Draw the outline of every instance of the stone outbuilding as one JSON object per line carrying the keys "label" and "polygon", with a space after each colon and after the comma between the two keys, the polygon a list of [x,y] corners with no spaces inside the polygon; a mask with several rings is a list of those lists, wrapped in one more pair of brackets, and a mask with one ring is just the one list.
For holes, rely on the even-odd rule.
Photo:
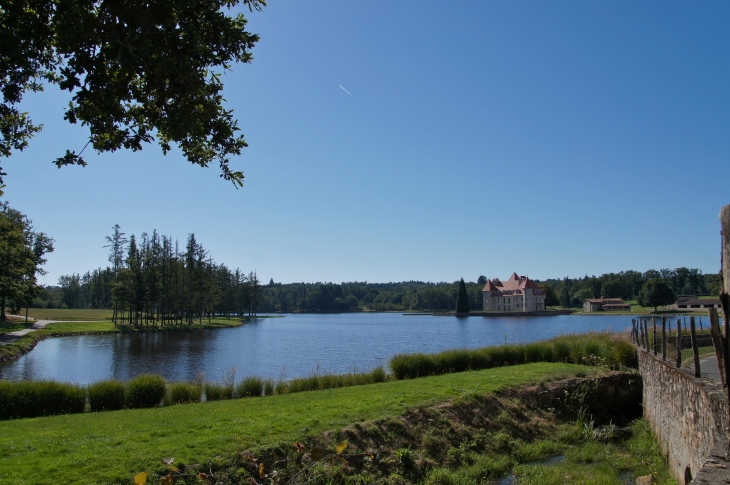
{"label": "stone outbuilding", "polygon": [[667,310],[693,311],[694,310],[703,310],[711,308],[722,308],[722,306],[719,298],[704,299],[700,299],[695,295],[688,296],[680,296],[675,303],[667,306]]}
{"label": "stone outbuilding", "polygon": [[620,298],[599,298],[597,299],[587,299],[583,300],[583,312],[587,313],[591,312],[606,311],[630,311],[632,306]]}

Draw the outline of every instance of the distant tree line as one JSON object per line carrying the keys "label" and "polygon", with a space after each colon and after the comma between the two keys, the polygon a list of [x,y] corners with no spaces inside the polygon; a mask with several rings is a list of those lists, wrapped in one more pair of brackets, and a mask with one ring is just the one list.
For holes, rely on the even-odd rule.
{"label": "distant tree line", "polygon": [[579,278],[550,279],[538,282],[540,287],[547,292],[546,301],[546,306],[579,307],[584,299],[595,298],[622,298],[626,300],[634,300],[639,298],[644,287],[650,280],[660,280],[677,295],[719,295],[721,282],[719,273],[703,274],[701,270],[682,267],[673,269],[649,270],[643,273],[630,270],[617,273],[607,273],[600,276],[586,276]]}
{"label": "distant tree line", "polygon": [[114,322],[151,325],[169,325],[189,323],[216,315],[224,316],[254,314],[260,309],[263,299],[262,287],[254,271],[247,275],[238,269],[232,270],[222,264],[217,264],[191,233],[182,249],[177,241],[153,231],[152,235],[143,232],[138,240],[133,234],[128,240],[116,224],[112,236],[107,236],[110,266],[85,273],[60,276],[58,287],[48,287],[35,298],[34,305],[40,307],[112,309]]}
{"label": "distant tree line", "polygon": [[[35,306],[81,308],[105,308],[114,310],[115,318],[126,321],[163,322],[191,321],[218,315],[240,315],[259,312],[316,312],[327,313],[361,311],[454,311],[460,283],[411,281],[390,283],[348,282],[276,283],[271,279],[267,285],[261,285],[255,273],[245,274],[239,270],[232,271],[222,264],[216,264],[191,233],[184,248],[180,249],[177,242],[165,236],[142,234],[139,241],[133,236],[127,241],[116,225],[113,236],[108,237],[111,266],[85,273],[61,276],[58,286],[43,288],[34,301]],[[580,307],[584,298],[619,297],[625,300],[641,299],[642,290],[650,280],[660,280],[677,295],[700,294],[720,294],[720,278],[718,274],[703,274],[699,269],[677,268],[640,272],[631,270],[594,276],[536,281],[546,293],[546,306]],[[470,311],[482,310],[482,289],[487,279],[481,275],[476,282],[465,282],[467,300]],[[657,284],[653,282],[642,301],[650,303],[649,289],[656,293]]]}
{"label": "distant tree line", "polygon": [[[263,288],[264,297],[263,312],[342,312],[366,310],[372,311],[441,310],[454,311],[460,282],[448,283],[436,283],[413,281],[394,283],[369,283],[365,282],[331,283],[298,283],[284,284],[271,282]],[[469,308],[475,310],[482,310],[482,283],[466,283]]]}

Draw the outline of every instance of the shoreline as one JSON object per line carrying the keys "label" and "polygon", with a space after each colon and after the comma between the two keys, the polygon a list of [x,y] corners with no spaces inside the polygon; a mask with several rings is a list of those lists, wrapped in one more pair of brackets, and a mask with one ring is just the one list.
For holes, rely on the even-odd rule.
{"label": "shoreline", "polygon": [[[238,323],[223,324],[208,323],[179,326],[159,327],[131,326],[125,325],[106,330],[74,331],[59,331],[51,329],[38,329],[21,336],[5,344],[0,347],[0,362],[7,362],[18,358],[31,352],[39,342],[48,338],[67,337],[91,335],[166,332],[188,332],[204,330],[210,330],[241,327],[255,318],[268,318],[266,317],[245,317],[241,319],[236,319]],[[56,323],[80,323],[89,324],[110,322],[87,322],[52,322]]]}

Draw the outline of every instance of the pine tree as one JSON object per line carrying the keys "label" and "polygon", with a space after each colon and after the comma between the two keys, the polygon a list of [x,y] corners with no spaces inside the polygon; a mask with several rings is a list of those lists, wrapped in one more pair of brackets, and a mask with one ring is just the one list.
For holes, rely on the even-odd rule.
{"label": "pine tree", "polygon": [[465,283],[462,277],[459,283],[459,285],[456,302],[456,313],[458,314],[469,313],[469,304],[467,291]]}

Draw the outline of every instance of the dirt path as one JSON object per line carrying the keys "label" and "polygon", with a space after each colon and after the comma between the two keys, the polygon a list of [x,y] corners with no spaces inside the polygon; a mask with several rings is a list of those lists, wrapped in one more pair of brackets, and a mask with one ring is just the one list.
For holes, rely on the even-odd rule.
{"label": "dirt path", "polygon": [[28,328],[0,335],[0,346],[6,345],[12,343],[31,332],[45,328],[45,326],[51,323],[63,323],[61,322],[78,323],[73,321],[44,320],[37,320],[34,324],[29,327]]}

